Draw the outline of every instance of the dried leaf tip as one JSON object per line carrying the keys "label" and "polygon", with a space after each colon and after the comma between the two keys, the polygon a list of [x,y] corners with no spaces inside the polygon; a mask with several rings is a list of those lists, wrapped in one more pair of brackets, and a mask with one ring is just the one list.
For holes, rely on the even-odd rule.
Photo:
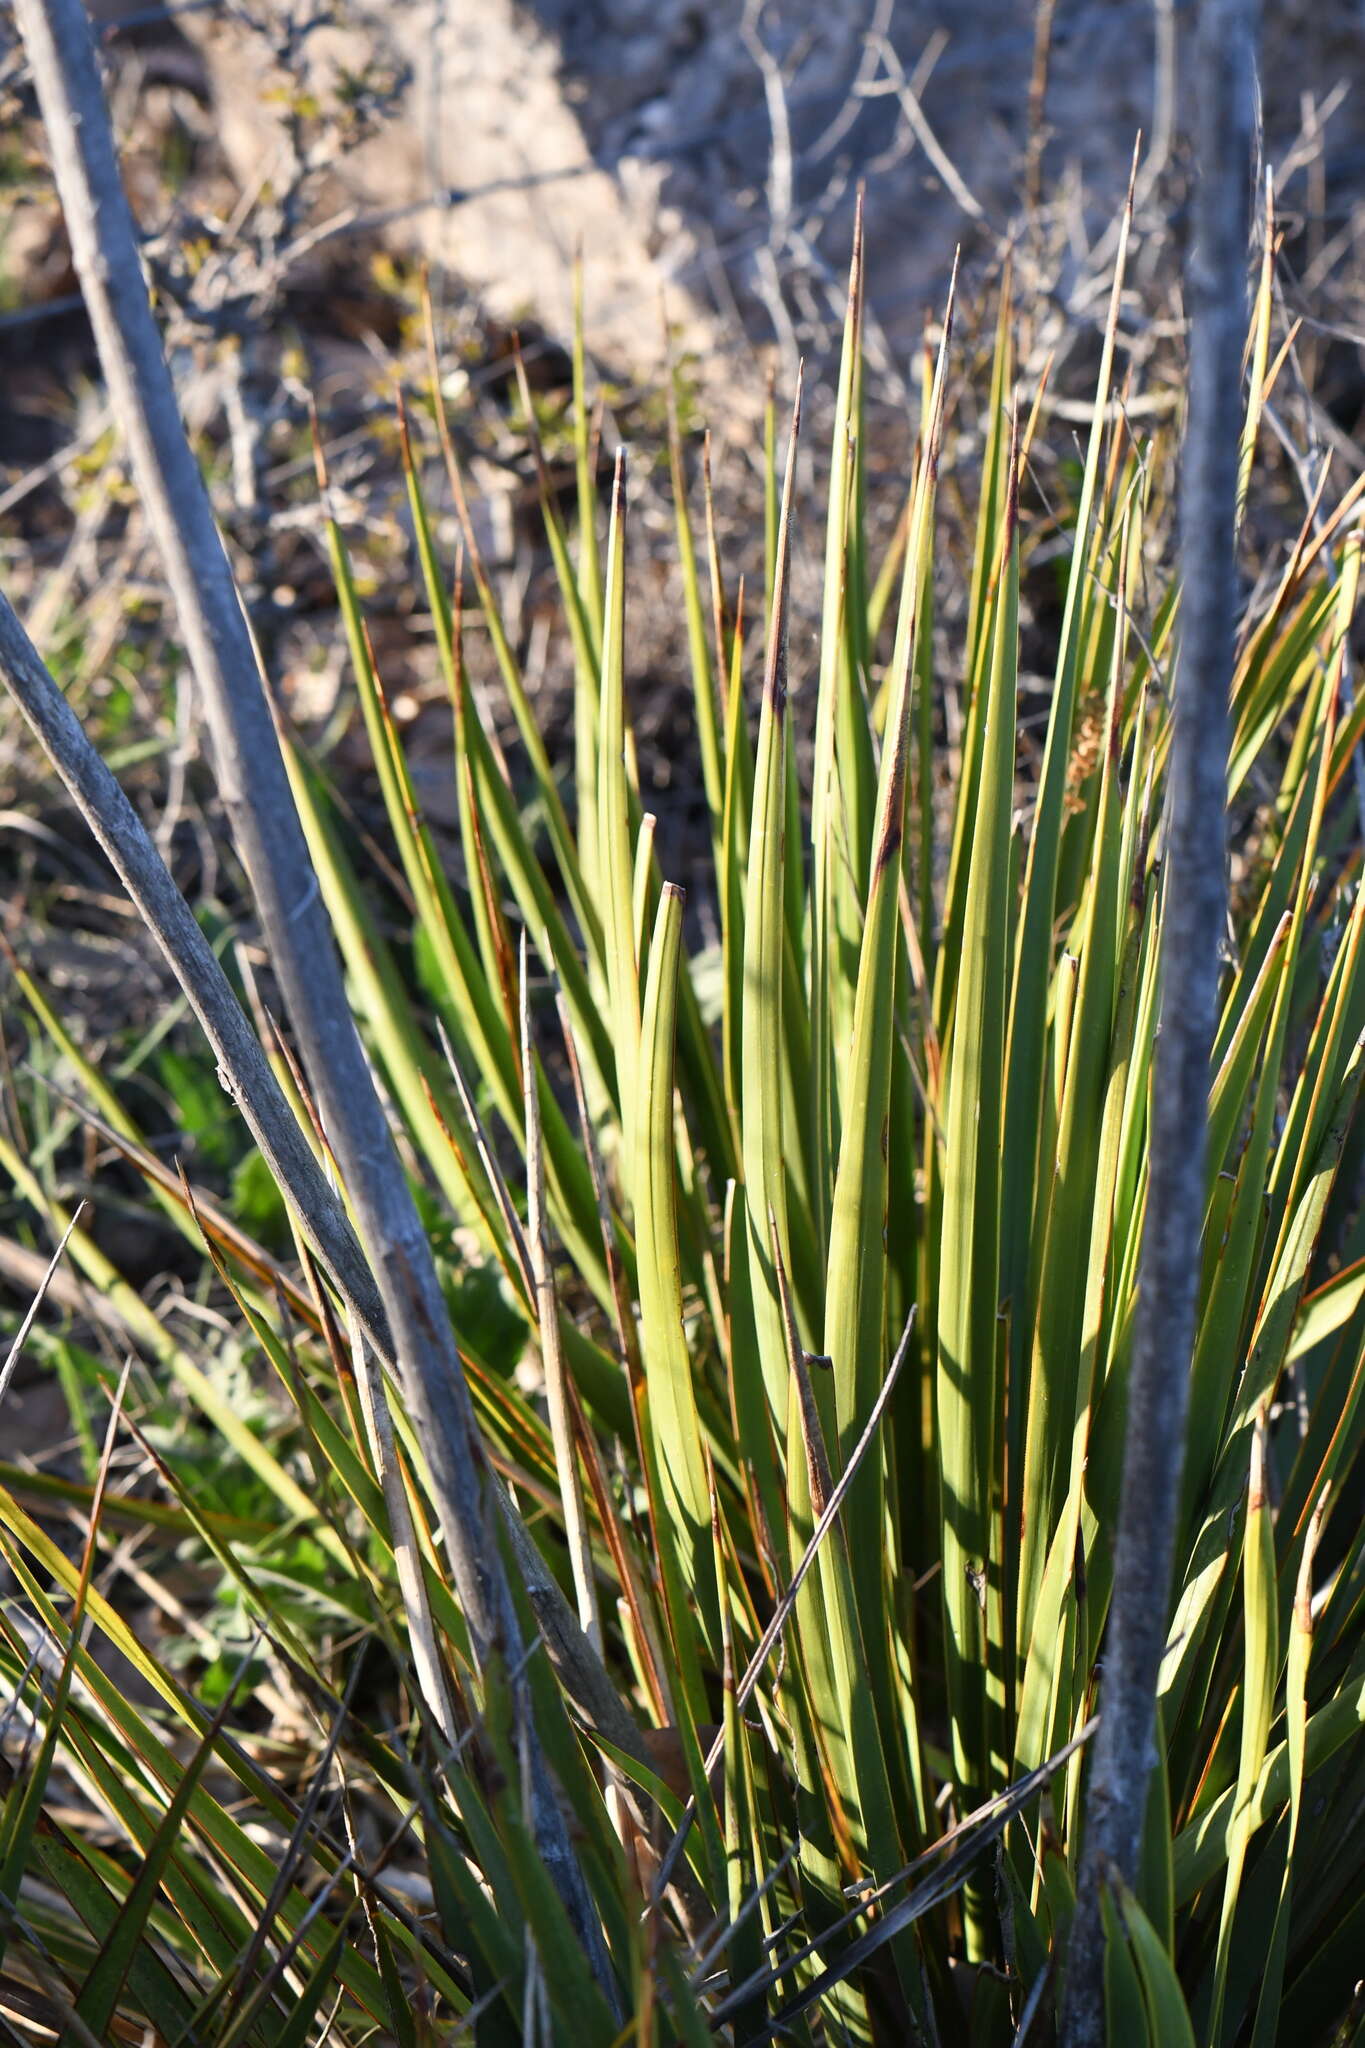
{"label": "dried leaf tip", "polygon": [[307,401],[310,435],[314,461],[315,474],[319,491],[325,493],[328,488],[328,475],[319,419],[315,400],[310,392]]}
{"label": "dried leaf tip", "polygon": [[[962,257],[962,246],[959,242],[955,246],[945,307],[943,333],[941,347],[946,350],[951,337],[956,308],[956,301]],[[1007,258],[1004,288],[1008,291],[1011,273]]]}
{"label": "dried leaf tip", "polygon": [[1017,535],[1019,502],[1019,464],[1020,442],[1019,413],[1016,403],[1011,414],[1011,435],[1008,468],[1003,560],[1007,563]]}
{"label": "dried leaf tip", "polygon": [[1268,1496],[1266,1480],[1267,1428],[1267,1406],[1263,1401],[1256,1411],[1251,1451],[1250,1474],[1247,1508],[1248,1516],[1264,1511],[1268,1504]]}
{"label": "dried leaf tip", "polygon": [[1125,516],[1119,555],[1115,600],[1115,630],[1112,675],[1112,701],[1108,735],[1108,751],[1111,770],[1116,776],[1120,764],[1124,694],[1122,684],[1121,664],[1125,648],[1127,617],[1127,577],[1129,524]]}
{"label": "dried leaf tip", "polygon": [[769,640],[764,690],[776,716],[781,717],[785,711],[787,688],[787,584],[790,556],[790,537],[795,481],[796,455],[799,435],[804,381],[804,361],[798,368],[780,511]]}
{"label": "dried leaf tip", "polygon": [[1311,1637],[1314,1631],[1313,1602],[1313,1568],[1316,1550],[1330,1494],[1330,1485],[1325,1485],[1317,1498],[1307,1528],[1297,1577],[1293,1609],[1294,1625],[1302,1635]]}
{"label": "dried leaf tip", "polygon": [[400,452],[405,472],[412,473],[414,466],[407,406],[401,386],[396,386],[394,392],[396,416],[400,446]]}
{"label": "dried leaf tip", "polygon": [[926,474],[931,484],[937,484],[941,454],[943,428],[946,415],[946,365],[951,342],[956,309],[956,300],[962,251],[959,243],[954,253],[931,389],[931,414],[924,437]]}

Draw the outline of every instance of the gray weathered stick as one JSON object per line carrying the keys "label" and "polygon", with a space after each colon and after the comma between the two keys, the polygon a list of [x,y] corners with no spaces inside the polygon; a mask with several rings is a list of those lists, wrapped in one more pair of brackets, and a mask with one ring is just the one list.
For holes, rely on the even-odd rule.
{"label": "gray weathered stick", "polygon": [[372,1275],[342,1205],[318,1165],[221,966],[131,803],[88,739],[6,599],[0,593],[0,673],[178,978],[217,1058],[220,1082],[237,1104],[280,1187],[294,1207],[307,1236],[345,1299],[351,1304],[378,1354],[392,1363],[393,1353],[387,1318]]}
{"label": "gray weathered stick", "polygon": [[[6,599],[0,592],[0,672],[177,977],[216,1055],[221,1082],[235,1101],[343,1299],[352,1307],[377,1356],[395,1374],[399,1368],[386,1313],[345,1211],[318,1167],[230,984],[136,812],[86,736]],[[504,1490],[498,1485],[499,1506],[520,1572],[550,1656],[570,1697],[587,1724],[628,1754],[649,1760],[636,1725]]]}
{"label": "gray weathered stick", "polygon": [[1179,1500],[1205,1199],[1205,1129],[1221,938],[1225,928],[1226,713],[1236,615],[1235,512],[1246,306],[1255,14],[1253,0],[1201,0],[1196,63],[1200,127],[1194,246],[1186,277],[1190,325],[1190,387],[1182,482],[1182,619],[1171,766],[1160,1035],[1155,1056],[1149,1186],[1132,1363],[1113,1595],[1099,1696],[1100,1718],[1086,1796],[1084,1849],[1063,2001],[1064,2048],[1099,2048],[1105,2035],[1103,1888],[1115,1875],[1131,1887],[1137,1867],[1153,1746],[1156,1688],[1169,1619],[1172,1555]]}
{"label": "gray weathered stick", "polygon": [[[524,1715],[530,1707],[516,1615],[496,1533],[496,1496],[433,1261],[345,1000],[340,963],[289,787],[246,623],[199,469],[183,431],[144,281],[132,217],[123,191],[88,20],[80,0],[17,0],[16,12],[30,59],[73,253],[116,417],[128,444],[139,492],[162,557],[211,736],[220,792],[248,876],[314,1095],[356,1215],[397,1351],[404,1389],[430,1460],[457,1590],[480,1665],[494,1657],[515,1674]],[[601,1931],[538,1743],[530,1748],[531,1818],[540,1851],[610,2001],[616,1995]]]}

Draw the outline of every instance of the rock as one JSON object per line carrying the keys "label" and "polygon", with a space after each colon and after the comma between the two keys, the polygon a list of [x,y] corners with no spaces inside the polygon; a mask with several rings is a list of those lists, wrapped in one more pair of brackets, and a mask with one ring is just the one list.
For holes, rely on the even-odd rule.
{"label": "rock", "polygon": [[[498,319],[532,318],[559,336],[571,327],[571,252],[585,250],[594,348],[629,372],[657,372],[658,296],[664,286],[681,346],[698,356],[704,381],[732,386],[734,351],[777,334],[818,346],[836,331],[857,181],[869,181],[869,280],[873,309],[902,358],[916,344],[925,304],[938,302],[963,233],[1003,231],[1014,206],[1033,46],[1034,0],[889,0],[854,11],[819,0],[770,0],[757,10],[736,0],[505,0],[378,7],[361,0],[301,45],[293,88],[325,99],[347,73],[406,76],[396,119],[337,164],[330,202],[385,216],[385,234],[463,277]],[[1090,116],[1067,139],[1101,200],[1120,184],[1137,122],[1150,112],[1151,0],[1112,0],[1062,11],[1054,35],[1054,82],[1061,95],[1083,80]],[[285,78],[263,66],[263,39],[230,10],[187,11],[178,18],[208,63],[223,143],[241,178],[258,177],[280,151]],[[257,0],[256,12],[284,21],[290,0]]]}
{"label": "rock", "polygon": [[[507,0],[481,0],[473,7],[348,5],[339,24],[307,37],[291,77],[270,64],[261,36],[228,13],[183,16],[183,27],[204,53],[227,157],[243,180],[284,159],[281,115],[291,89],[328,104],[341,81],[369,74],[404,79],[396,109],[371,139],[344,155],[311,210],[317,218],[347,208],[377,218],[389,242],[454,272],[503,323],[533,320],[559,336],[572,330],[572,251],[582,245],[592,274],[594,344],[626,368],[642,367],[642,351],[657,362],[658,298],[664,275],[655,260],[652,203],[630,175],[595,163],[565,72],[557,39]],[[690,345],[710,351],[720,338],[713,316],[690,294],[677,305]],[[288,0],[265,0],[278,16]]]}
{"label": "rock", "polygon": [[[559,338],[571,331],[571,254],[584,249],[593,349],[610,365],[653,381],[659,365],[658,297],[665,285],[680,347],[694,354],[709,410],[760,389],[761,377],[735,361],[771,339],[818,352],[837,338],[856,184],[868,183],[868,300],[893,362],[905,364],[917,348],[925,307],[940,304],[956,245],[996,250],[1019,214],[1037,3],[1033,0],[544,0],[338,0],[331,25],[286,44],[289,23],[318,12],[312,0],[254,0],[176,15],[204,55],[226,152],[245,185],[283,163],[283,116],[291,90],[326,103],[378,79],[401,80],[392,114],[361,147],[339,154],[314,218],[331,206],[379,220],[391,244],[425,256],[465,282],[500,321],[532,320]],[[1112,217],[1122,195],[1136,130],[1162,136],[1156,89],[1158,16],[1180,31],[1174,82],[1183,74],[1191,8],[1143,0],[1070,0],[1054,9],[1044,117],[1049,178],[1073,170],[1092,232]],[[1267,123],[1293,134],[1305,85],[1321,96],[1362,61],[1362,9],[1283,0],[1265,10]],[[132,0],[90,0],[107,14]]]}

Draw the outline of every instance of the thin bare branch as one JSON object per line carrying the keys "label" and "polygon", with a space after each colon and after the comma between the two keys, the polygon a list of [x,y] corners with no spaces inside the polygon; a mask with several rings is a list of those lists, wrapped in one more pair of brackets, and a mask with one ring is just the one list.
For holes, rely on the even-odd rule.
{"label": "thin bare branch", "polygon": [[[520,1662],[520,1631],[497,1535],[497,1505],[468,1387],[431,1253],[346,1001],[335,941],[295,807],[251,638],[196,459],[186,439],[143,277],[134,225],[121,179],[87,16],[79,0],[20,0],[16,12],[32,68],[73,253],[115,413],[165,568],[211,736],[220,792],[247,872],[311,1084],[368,1252],[396,1347],[404,1392],[428,1453],[456,1586],[479,1664],[495,1659],[510,1673]],[[610,2003],[616,2004],[615,1984],[598,1920],[539,1746],[532,1756],[530,1818],[542,1856]]]}
{"label": "thin bare branch", "polygon": [[83,1201],[77,1207],[56,1249],[9,1349],[4,1363],[0,1370],[0,1402],[4,1398],[30,1332],[71,1237],[79,1222],[84,1206]]}
{"label": "thin bare branch", "polygon": [[1098,2048],[1105,2036],[1103,1889],[1114,1874],[1131,1886],[1136,1871],[1151,1762],[1157,1680],[1168,1626],[1172,1561],[1183,1455],[1203,1219],[1208,1073],[1216,1016],[1219,952],[1225,925],[1226,709],[1233,662],[1237,600],[1235,525],[1252,154],[1253,0],[1202,0],[1196,60],[1200,114],[1196,235],[1187,281],[1191,319],[1189,407],[1182,490],[1183,626],[1174,708],[1161,1024],[1155,1058],[1149,1188],[1132,1361],[1112,1605],[1100,1693],[1101,1719],[1087,1787],[1085,1846],[1064,1992],[1062,2039],[1066,2048]]}
{"label": "thin bare branch", "polygon": [[181,984],[216,1057],[220,1083],[237,1104],[280,1187],[295,1208],[306,1235],[382,1356],[394,1356],[387,1318],[366,1260],[341,1204],[322,1173],[221,966],[129,800],[94,749],[6,599],[0,593],[0,673]]}

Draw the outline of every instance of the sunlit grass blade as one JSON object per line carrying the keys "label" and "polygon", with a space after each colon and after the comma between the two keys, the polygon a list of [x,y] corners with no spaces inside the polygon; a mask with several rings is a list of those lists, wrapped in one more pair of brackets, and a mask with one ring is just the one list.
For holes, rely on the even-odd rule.
{"label": "sunlit grass blade", "polygon": [[1313,1604],[1313,1572],[1317,1541],[1327,1504],[1325,1489],[1311,1516],[1302,1552],[1291,1612],[1285,1683],[1285,1734],[1289,1767],[1289,1822],[1282,1879],[1269,1952],[1256,2009],[1251,2048],[1273,2048],[1282,1991],[1290,1927],[1294,1852],[1303,1806],[1307,1719],[1307,1678],[1314,1631]]}
{"label": "sunlit grass blade", "polygon": [[[1248,1848],[1250,1808],[1264,1763],[1280,1666],[1274,1532],[1267,1490],[1267,1432],[1264,1408],[1257,1416],[1252,1437],[1250,1479],[1243,1546],[1244,1663],[1240,1713],[1240,1749],[1236,1783],[1237,1795],[1227,1834],[1227,1857],[1208,2036],[1215,2044],[1221,2041],[1231,1939]],[[1302,1769],[1301,1732],[1296,1744]]]}
{"label": "sunlit grass blade", "polygon": [[676,886],[664,885],[651,949],[642,1025],[639,1103],[634,1121],[639,1151],[631,1179],[635,1188],[643,1360],[663,1491],[659,1506],[674,1530],[691,1595],[714,1651],[720,1648],[720,1610],[714,1565],[708,1480],[684,1325],[678,1249],[674,1152],[674,1039],[683,896]]}
{"label": "sunlit grass blade", "polygon": [[737,1149],[743,1086],[742,1056],[744,995],[744,911],[754,783],[754,760],[747,727],[743,675],[745,638],[744,587],[741,582],[735,620],[727,722],[725,791],[720,861],[724,887],[720,904],[724,985],[721,1050],[723,1083]]}
{"label": "sunlit grass blade", "polygon": [[[1326,804],[1337,686],[1334,675],[1324,697],[1311,809],[1305,821],[1296,891],[1282,953],[1264,1061],[1252,1101],[1251,1131],[1240,1161],[1234,1201],[1218,1232],[1217,1262],[1204,1310],[1192,1368],[1193,1404],[1184,1493],[1187,1514],[1192,1511],[1217,1455],[1219,1423],[1228,1403],[1225,1362],[1254,1303],[1249,1294],[1262,1235],[1268,1232],[1266,1272],[1274,1269],[1298,1204],[1304,1167],[1317,1151],[1352,1041],[1347,1016],[1352,990],[1347,971],[1359,965],[1359,951],[1348,944],[1338,956],[1339,980],[1326,992],[1311,1086],[1300,1082],[1290,1123],[1275,1140],[1279,1072],[1290,1024],[1292,991],[1307,914]],[[1358,542],[1351,552],[1351,569],[1343,576],[1338,629],[1343,635],[1355,603],[1360,555]],[[1299,1184],[1270,1164],[1293,1157]],[[1365,1022],[1365,1008],[1360,1008],[1356,1030]],[[1270,1203],[1264,1199],[1267,1176],[1270,1181]]]}
{"label": "sunlit grass blade", "polygon": [[[516,1058],[515,1002],[506,961],[499,972],[496,913],[483,902],[487,877],[477,812],[466,781],[459,784],[477,921],[483,934],[484,959],[481,963],[458,912],[429,831],[419,813],[411,779],[364,630],[344,543],[335,522],[329,522],[329,541],[353,665],[392,829],[416,908],[419,932],[432,951],[445,994],[449,1025],[490,1089],[509,1128],[521,1134],[520,1078]],[[586,1177],[551,1096],[545,1091],[543,1111],[557,1199],[566,1218],[576,1210],[580,1225],[588,1213]],[[390,1038],[416,1048],[416,1038],[392,1003],[388,1004]],[[461,679],[457,623],[450,633],[449,669],[458,699]],[[574,961],[566,971],[585,1015],[592,1007]],[[357,918],[358,887],[345,888],[347,915]],[[325,829],[312,802],[308,804],[314,843]],[[536,900],[536,913],[554,917],[553,904]],[[340,868],[339,849],[332,847],[331,870]],[[351,971],[363,971],[352,947]],[[294,772],[296,800],[300,794],[301,772]],[[372,959],[379,952],[372,936],[367,947]],[[561,950],[566,960],[573,951],[566,941]],[[333,878],[332,901],[342,892]],[[418,518],[419,537],[426,523]]]}
{"label": "sunlit grass blade", "polygon": [[[1010,407],[1015,368],[1009,311],[1010,284],[1008,272],[1003,280],[992,370],[975,537],[962,687],[960,757],[943,902],[942,937],[935,956],[934,1021],[941,1036],[946,1030],[952,1014],[979,795],[984,739],[984,702],[988,688],[999,580],[1006,563],[1002,542],[1010,490],[1009,461],[1015,428]],[[926,756],[921,755],[921,779],[928,773]]]}
{"label": "sunlit grass blade", "polygon": [[[455,501],[468,562],[510,706],[533,771],[554,856],[581,930],[595,937],[599,928],[594,902],[586,886],[556,778],[520,670],[506,632],[496,595],[481,554],[460,467],[456,456],[435,365],[438,361],[429,298],[427,304],[429,352],[433,368],[434,410],[451,490]],[[595,608],[584,603],[591,619]]]}
{"label": "sunlit grass blade", "polygon": [[575,258],[573,282],[572,384],[575,467],[578,507],[579,579],[583,608],[599,658],[602,644],[603,590],[597,532],[597,498],[595,460],[597,441],[587,394],[583,263],[581,253]]}
{"label": "sunlit grass blade", "polygon": [[808,996],[812,1034],[815,1229],[818,1244],[824,1242],[840,1132],[842,1095],[852,1019],[873,824],[874,774],[869,715],[860,658],[865,612],[859,615],[857,507],[862,368],[863,248],[860,211],[852,255],[836,403],[828,503],[810,822],[811,864],[811,946]]}
{"label": "sunlit grass blade", "polygon": [[[903,1737],[891,1723],[879,1730],[872,1688],[886,1661],[877,1651],[870,1657],[859,1622],[847,1532],[836,1526],[816,1550],[813,1569],[798,1591],[795,1608],[796,1629],[816,1751],[836,1803],[833,1835],[842,1842],[846,1875],[867,1880],[886,1877],[905,1860],[885,1743],[899,1747]],[[802,1347],[773,1218],[774,1271],[782,1310],[791,1415],[788,1431],[787,1504],[792,1561],[796,1565],[809,1555],[834,1493],[824,1418],[831,1404],[817,1396],[811,1367],[824,1365]],[[814,1885],[825,1888],[831,1876],[822,1844],[808,1843],[804,1859]],[[909,1987],[918,1984],[912,1945],[901,1943],[895,1951]]]}
{"label": "sunlit grass blade", "polygon": [[[1091,1653],[1103,1611],[1104,1593],[1085,1560],[1095,1546],[1096,1504],[1112,1500],[1101,1488],[1087,1488],[1094,1414],[1103,1381],[1105,1321],[1122,1281],[1121,1244],[1115,1244],[1114,1221],[1120,1190],[1123,1117],[1133,1054],[1143,936],[1145,895],[1141,847],[1135,848],[1127,930],[1120,961],[1113,1027],[1101,1110],[1073,1407],[1067,1423],[1068,1489],[1038,1586],[1030,1632],[1019,1632],[1013,1647],[1017,1660],[1017,1717],[1014,1733],[1016,1768],[1031,1770],[1068,1738],[1086,1693]],[[1090,1614],[1078,1615],[1080,1588],[1090,1583]],[[1022,1567],[1016,1563],[1010,1570],[1010,1583],[1023,1582]]]}
{"label": "sunlit grass blade", "polygon": [[1210,1483],[1174,1616],[1161,1687],[1178,1704],[1197,1667],[1195,1655],[1203,1641],[1210,1603],[1230,1562],[1236,1564],[1237,1547],[1228,1540],[1229,1518],[1242,1489],[1241,1466],[1246,1457],[1258,1407],[1274,1396],[1307,1273],[1349,1124],[1359,1107],[1361,1080],[1365,1073],[1365,1046],[1358,1043],[1331,1105],[1330,1116],[1310,1178],[1268,1279],[1248,1351],[1246,1369],[1235,1391],[1218,1466]]}
{"label": "sunlit grass blade", "polygon": [[[670,473],[674,502],[675,520],[703,782],[710,825],[713,857],[719,860],[725,783],[725,762],[717,700],[717,679],[713,673],[700,578],[687,503],[681,434],[678,422],[676,376],[670,375],[668,423]],[[717,658],[724,660],[723,644],[716,649]],[[723,871],[717,867],[717,881],[723,884]]]}
{"label": "sunlit grass blade", "polygon": [[1077,1268],[1076,1245],[1090,1242],[1100,1166],[1099,1149],[1111,1061],[1124,904],[1121,883],[1122,796],[1118,786],[1122,704],[1121,673],[1126,644],[1126,589],[1121,567],[1117,592],[1119,626],[1114,643],[1092,851],[1083,909],[1068,941],[1079,957],[1079,977],[1071,1012],[1054,1154],[1040,1160],[1039,1212],[1043,1235],[1028,1369],[1014,1647],[1023,1656],[1033,1635],[1035,1599],[1056,1520],[1077,1426],[1083,1424],[1092,1391],[1082,1384],[1083,1330],[1089,1268]]}
{"label": "sunlit grass blade", "polygon": [[1249,351],[1248,401],[1239,454],[1236,503],[1237,524],[1240,528],[1245,509],[1265,401],[1274,290],[1274,266],[1278,254],[1273,171],[1267,166],[1265,176],[1265,201],[1261,230],[1262,242],[1260,275],[1253,309]]}
{"label": "sunlit grass blade", "polygon": [[788,578],[797,439],[801,420],[799,384],[787,454],[776,571],[760,721],[744,909],[742,1134],[749,1283],[758,1353],[778,1447],[786,1443],[788,1396],[784,1329],[771,1253],[770,1212],[779,1246],[788,1242],[782,1070],[785,925],[783,883],[785,861],[786,807]]}
{"label": "sunlit grass blade", "polygon": [[634,1163],[634,1125],[637,1105],[640,1032],[639,960],[636,948],[634,909],[634,857],[631,846],[629,797],[625,756],[624,668],[625,598],[625,462],[623,451],[617,456],[607,550],[606,610],[597,760],[598,822],[599,838],[597,868],[600,888],[607,982],[621,1124],[623,1164],[628,1184]]}
{"label": "sunlit grass blade", "polygon": [[1065,791],[1075,714],[1080,688],[1080,635],[1090,596],[1086,577],[1106,414],[1110,397],[1132,213],[1132,180],[1120,223],[1113,279],[1069,567],[1067,590],[1042,764],[1035,798],[1015,952],[1011,998],[1003,1183],[1005,1190],[1003,1263],[1004,1297],[1011,1304],[1013,1331],[1030,1330],[1029,1297],[1030,1226],[1038,1168],[1038,1121],[1043,1082],[1048,985],[1051,972],[1057,877],[1065,815]]}
{"label": "sunlit grass blade", "polygon": [[945,1070],[943,1197],[939,1275],[936,1408],[943,1518],[943,1594],[947,1640],[946,1670],[954,1769],[965,1805],[974,1805],[991,1782],[988,1703],[1004,1679],[988,1655],[986,1617],[989,1578],[1001,1568],[996,1538],[1003,1348],[1000,1319],[1000,1186],[1006,1011],[1009,969],[1001,917],[1007,887],[1013,784],[1018,615],[1017,449],[1011,448],[1011,486],[1003,531],[1006,567],[994,621],[989,691],[983,724],[984,752],[957,996]]}
{"label": "sunlit grass blade", "polygon": [[[501,763],[486,733],[465,672],[460,592],[453,605],[439,568],[428,509],[406,431],[402,439],[409,500],[422,574],[439,654],[454,707],[457,747],[453,772],[461,789],[472,782],[471,800],[488,843],[495,850],[529,928],[551,935],[555,958],[573,1003],[578,1026],[600,1075],[611,1074],[609,1042],[577,946],[570,938],[543,863],[534,851]],[[592,726],[595,733],[599,686],[595,654],[581,645],[586,628],[574,612],[576,665],[592,661]],[[594,811],[591,792],[580,785],[577,844],[582,855],[592,842]],[[546,526],[552,549],[566,546],[546,481],[542,480]],[[584,929],[590,961],[600,960],[600,933],[595,923]]]}
{"label": "sunlit grass blade", "polygon": [[[924,621],[917,604],[925,583],[924,560],[931,546],[936,483],[942,441],[945,367],[953,325],[950,292],[906,558],[882,761],[872,871],[858,969],[852,1040],[847,1063],[846,1108],[832,1208],[822,1340],[832,1360],[839,1461],[846,1461],[871,1409],[888,1354],[886,1244],[892,1069],[897,1030],[897,977],[913,680]],[[896,1729],[895,1754],[902,1754],[901,1728],[911,1749],[918,1743],[912,1708],[893,1687],[887,1625],[884,1462],[875,1452],[850,1498],[846,1520],[853,1577],[870,1682],[884,1730]]]}

